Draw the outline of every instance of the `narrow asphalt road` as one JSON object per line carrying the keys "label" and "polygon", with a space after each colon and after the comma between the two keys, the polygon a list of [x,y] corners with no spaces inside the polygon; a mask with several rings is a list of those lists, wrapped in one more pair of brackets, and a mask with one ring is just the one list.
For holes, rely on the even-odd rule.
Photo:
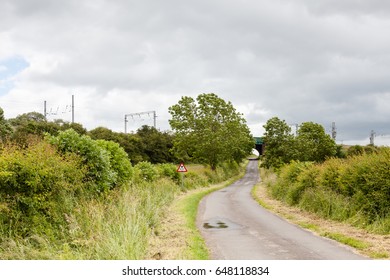
{"label": "narrow asphalt road", "polygon": [[297,260],[326,260],[330,259],[337,260],[348,259],[346,260],[366,259],[356,254],[349,248],[329,239],[319,237],[288,222],[258,205],[251,196],[250,192],[253,186],[260,180],[257,161],[253,160],[248,163],[246,174],[243,178],[229,186],[205,197],[200,203],[197,221],[197,225],[203,236],[210,251],[212,259],[218,259],[237,260],[241,259],[252,260],[256,259],[279,260],[286,260],[290,259]]}

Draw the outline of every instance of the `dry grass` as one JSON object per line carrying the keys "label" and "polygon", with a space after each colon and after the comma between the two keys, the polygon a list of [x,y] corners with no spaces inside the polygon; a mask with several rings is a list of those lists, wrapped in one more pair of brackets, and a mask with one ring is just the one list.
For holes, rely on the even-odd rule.
{"label": "dry grass", "polygon": [[148,251],[145,259],[155,259],[159,260],[161,259],[168,260],[187,259],[185,253],[187,246],[187,239],[191,232],[186,226],[186,222],[184,216],[179,214],[176,203],[168,208],[165,213],[165,217],[162,221],[158,229],[154,232],[153,236],[149,239]]}
{"label": "dry grass", "polygon": [[[245,173],[243,168],[240,174],[226,181],[206,187],[190,190],[176,197],[173,203],[165,209],[163,218],[151,238],[149,238],[148,250],[145,259],[172,260],[183,260],[206,259],[208,254],[204,241],[195,225],[197,206],[201,198],[211,192],[227,186],[242,177]],[[201,171],[205,168],[199,165],[197,172]]]}
{"label": "dry grass", "polygon": [[296,207],[292,207],[272,198],[267,189],[266,185],[268,181],[266,180],[273,180],[273,177],[263,177],[267,175],[262,172],[262,176],[265,180],[257,185],[255,190],[253,193],[256,199],[261,201],[261,204],[265,205],[267,209],[283,217],[292,223],[299,225],[316,234],[322,236],[327,236],[340,235],[348,237],[367,245],[357,249],[357,252],[368,257],[378,259],[390,259],[390,235],[382,235],[369,233],[365,230],[357,228],[347,224],[328,220],[321,218],[314,214],[306,212]]}
{"label": "dry grass", "polygon": [[158,228],[150,239],[146,259],[180,260],[193,259],[192,255],[188,250],[191,245],[191,241],[193,234],[193,230],[188,225],[189,222],[183,212],[183,209],[185,201],[192,196],[196,195],[205,191],[216,187],[215,185],[211,187],[192,190],[185,193],[176,198],[174,203],[167,208],[164,216]]}

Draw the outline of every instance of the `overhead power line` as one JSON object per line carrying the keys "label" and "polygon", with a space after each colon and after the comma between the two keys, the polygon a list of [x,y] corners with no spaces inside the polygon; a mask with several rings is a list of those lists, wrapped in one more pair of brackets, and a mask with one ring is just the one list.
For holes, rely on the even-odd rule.
{"label": "overhead power line", "polygon": [[[72,113],[71,122],[74,123],[74,107],[75,109],[74,102],[74,95],[72,95],[72,98],[71,105],[67,105],[64,107],[56,106],[58,107],[54,110],[53,110],[52,106],[48,112],[47,108],[47,102],[45,99],[44,104],[44,116],[46,117],[50,115],[54,115],[55,116],[61,114],[63,114]],[[61,109],[62,108],[64,109]]]}
{"label": "overhead power line", "polygon": [[128,117],[130,117],[134,119],[135,116],[137,116],[141,118],[141,115],[146,115],[150,116],[152,113],[153,118],[154,128],[156,128],[156,120],[157,116],[156,115],[156,111],[148,111],[146,112],[141,112],[137,113],[125,114],[124,119],[125,133],[127,133],[127,129]]}

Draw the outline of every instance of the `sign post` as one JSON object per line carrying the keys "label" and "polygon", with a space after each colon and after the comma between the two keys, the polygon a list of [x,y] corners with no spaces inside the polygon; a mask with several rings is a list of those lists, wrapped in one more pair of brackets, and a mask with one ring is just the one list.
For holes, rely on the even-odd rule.
{"label": "sign post", "polygon": [[177,172],[181,173],[181,187],[183,190],[184,186],[184,173],[188,171],[187,170],[186,167],[185,167],[183,162],[182,162],[177,169]]}

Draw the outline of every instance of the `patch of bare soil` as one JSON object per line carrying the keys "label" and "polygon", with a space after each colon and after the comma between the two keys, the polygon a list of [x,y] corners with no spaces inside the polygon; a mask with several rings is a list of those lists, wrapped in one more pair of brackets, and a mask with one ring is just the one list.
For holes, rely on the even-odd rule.
{"label": "patch of bare soil", "polygon": [[323,235],[326,233],[335,233],[354,238],[368,245],[367,248],[357,250],[357,252],[370,258],[383,259],[390,259],[390,235],[382,235],[370,233],[363,229],[360,229],[344,223],[324,219],[314,214],[306,212],[296,207],[289,206],[279,201],[272,198],[268,191],[265,183],[260,183],[256,189],[255,195],[262,203],[266,205],[269,210],[283,217],[287,220],[294,224],[303,226],[307,229],[318,235]]}

